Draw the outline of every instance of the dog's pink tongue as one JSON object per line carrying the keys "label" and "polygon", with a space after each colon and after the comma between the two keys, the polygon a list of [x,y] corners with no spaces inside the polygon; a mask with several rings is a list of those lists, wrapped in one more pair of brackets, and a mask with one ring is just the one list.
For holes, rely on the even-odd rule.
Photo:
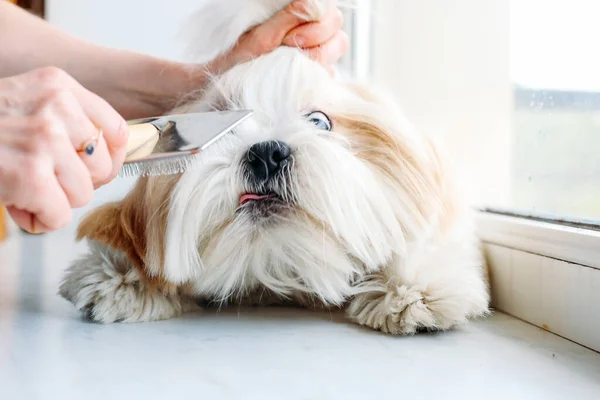
{"label": "dog's pink tongue", "polygon": [[251,193],[246,193],[248,194],[243,194],[240,198],[240,202],[239,200],[240,205],[242,205],[247,202],[250,201],[254,201],[266,199],[270,198],[274,195],[270,194],[264,195],[260,195]]}

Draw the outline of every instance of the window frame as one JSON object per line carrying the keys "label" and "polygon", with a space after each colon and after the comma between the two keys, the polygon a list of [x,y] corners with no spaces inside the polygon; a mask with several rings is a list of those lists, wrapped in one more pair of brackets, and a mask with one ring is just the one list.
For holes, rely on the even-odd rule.
{"label": "window frame", "polygon": [[377,0],[358,0],[351,6],[341,6],[344,19],[344,24],[343,29],[348,36],[351,46],[345,56],[340,60],[339,64],[343,72],[359,80],[366,79],[372,74],[372,53],[374,21],[375,9]]}

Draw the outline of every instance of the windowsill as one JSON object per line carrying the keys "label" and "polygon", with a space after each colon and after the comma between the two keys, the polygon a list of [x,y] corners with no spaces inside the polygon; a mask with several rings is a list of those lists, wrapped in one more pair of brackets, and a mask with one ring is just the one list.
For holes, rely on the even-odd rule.
{"label": "windowsill", "polygon": [[478,216],[478,226],[479,236],[483,241],[530,253],[583,265],[588,267],[600,269],[600,231],[561,224],[557,224],[512,216],[503,215],[487,212],[480,212]]}
{"label": "windowsill", "polygon": [[65,230],[41,236],[29,236],[13,230],[7,241],[0,248],[0,399],[49,397],[99,399],[126,397],[149,399],[171,397],[187,397],[194,392],[209,398],[345,398],[382,398],[402,394],[422,397],[481,398],[506,398],[583,399],[600,398],[600,354],[500,312],[484,320],[472,322],[453,331],[437,334],[422,334],[405,338],[388,336],[347,322],[342,313],[273,308],[210,310],[156,323],[99,325],[83,322],[70,304],[55,294],[63,270],[84,247],[73,241],[76,223],[89,209],[123,194],[130,185],[121,180],[99,190],[92,205],[77,211],[73,225]]}
{"label": "windowsill", "polygon": [[485,250],[490,276],[493,304],[498,309],[532,324],[600,352],[600,249],[600,232],[591,230],[516,217],[483,212],[478,217],[478,231]]}
{"label": "windowsill", "polygon": [[37,237],[15,234],[0,250],[0,337],[0,374],[0,398],[83,398],[87,399],[188,397],[195,392],[209,398],[260,398],[269,399],[332,398],[357,399],[390,397],[401,392],[406,396],[482,399],[524,397],[551,399],[590,399],[600,397],[600,354],[499,312],[484,320],[472,322],[449,332],[402,338],[379,333],[347,322],[342,313],[282,308],[232,308],[221,311],[209,310],[155,323],[98,325],[82,321],[71,305],[56,295],[56,286],[66,263],[81,249],[73,243],[70,231]]}

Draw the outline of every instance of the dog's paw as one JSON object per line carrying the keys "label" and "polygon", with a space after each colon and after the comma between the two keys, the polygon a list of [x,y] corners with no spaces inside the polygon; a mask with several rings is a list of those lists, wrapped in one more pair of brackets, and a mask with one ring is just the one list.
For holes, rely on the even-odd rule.
{"label": "dog's paw", "polygon": [[184,308],[178,295],[167,295],[143,281],[136,270],[132,268],[124,270],[110,258],[98,254],[90,253],[73,264],[68,270],[60,285],[59,294],[72,303],[88,320],[100,323],[129,322],[145,322],[166,319],[182,314]]}
{"label": "dog's paw", "polygon": [[368,292],[357,295],[350,304],[347,310],[348,317],[358,324],[395,335],[410,335],[423,330],[433,331],[438,330],[447,330],[466,320],[466,315],[461,315],[458,319],[455,312],[445,314],[435,306],[434,301],[426,295],[424,291],[417,287],[399,286],[392,288],[386,292]]}

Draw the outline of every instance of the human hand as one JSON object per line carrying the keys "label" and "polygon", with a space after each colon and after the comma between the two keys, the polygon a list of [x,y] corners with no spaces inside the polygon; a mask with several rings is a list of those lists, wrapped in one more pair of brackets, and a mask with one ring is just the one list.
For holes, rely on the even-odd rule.
{"label": "human hand", "polygon": [[291,4],[264,23],[250,30],[241,37],[235,47],[227,53],[219,57],[211,63],[211,69],[217,72],[222,72],[238,64],[272,51],[282,45],[302,48],[313,59],[317,61],[333,73],[333,66],[347,51],[349,47],[349,39],[342,29],[343,21],[343,16],[339,8],[335,6],[331,6],[320,21],[307,22],[299,16],[305,13],[308,0],[295,0]]}
{"label": "human hand", "polygon": [[[72,208],[82,207],[91,200],[94,189],[112,180],[116,175],[125,157],[125,148],[128,132],[126,121],[106,102],[86,89],[64,72],[55,68],[42,68],[17,76],[0,79],[0,204],[4,205],[17,224],[23,229],[32,233],[41,233],[59,229],[69,224],[72,216]],[[90,155],[84,150],[87,144],[93,144],[93,151]]]}

